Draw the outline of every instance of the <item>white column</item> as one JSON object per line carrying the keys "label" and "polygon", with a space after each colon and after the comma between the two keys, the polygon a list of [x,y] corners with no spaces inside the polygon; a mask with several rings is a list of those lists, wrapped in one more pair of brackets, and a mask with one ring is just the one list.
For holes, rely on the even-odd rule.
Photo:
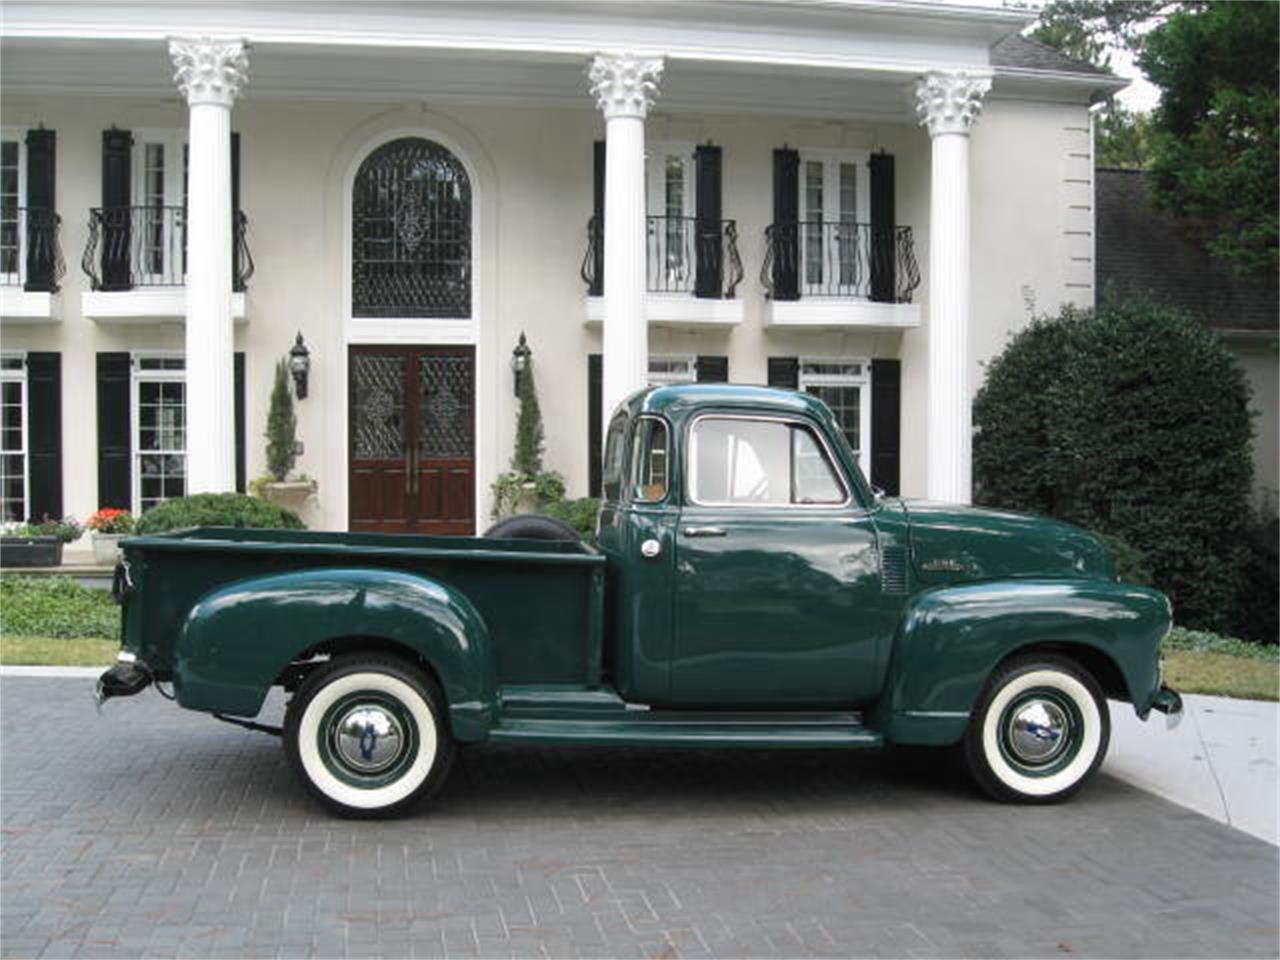
{"label": "white column", "polygon": [[927,432],[927,490],[929,499],[969,504],[972,497],[972,438],[969,363],[971,268],[969,157],[970,130],[981,109],[982,97],[990,87],[989,77],[963,73],[930,72],[916,84],[916,110],[921,123],[927,125],[931,138],[931,184],[929,236],[929,323],[928,336],[929,392]]}
{"label": "white column", "polygon": [[606,119],[606,161],[604,227],[603,411],[606,425],[616,405],[632,392],[646,386],[648,375],[648,332],[644,306],[646,282],[644,120],[654,100],[664,65],[662,58],[620,53],[596,55],[589,68],[591,90]]}
{"label": "white column", "polygon": [[235,469],[231,228],[230,109],[247,79],[247,43],[206,38],[172,38],[168,46],[175,69],[175,81],[189,103],[186,314],[185,335],[188,493],[234,491]]}

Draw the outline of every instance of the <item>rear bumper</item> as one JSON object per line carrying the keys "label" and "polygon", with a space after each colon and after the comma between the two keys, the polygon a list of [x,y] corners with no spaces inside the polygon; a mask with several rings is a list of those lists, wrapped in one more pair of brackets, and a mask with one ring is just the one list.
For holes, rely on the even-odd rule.
{"label": "rear bumper", "polygon": [[1174,727],[1181,721],[1183,714],[1183,702],[1181,696],[1171,688],[1162,685],[1152,701],[1152,709],[1165,714],[1168,718],[1168,724],[1170,728]]}
{"label": "rear bumper", "polygon": [[152,683],[153,678],[151,672],[143,662],[123,653],[117,663],[99,677],[95,689],[94,698],[99,709],[106,700],[118,697],[135,695]]}

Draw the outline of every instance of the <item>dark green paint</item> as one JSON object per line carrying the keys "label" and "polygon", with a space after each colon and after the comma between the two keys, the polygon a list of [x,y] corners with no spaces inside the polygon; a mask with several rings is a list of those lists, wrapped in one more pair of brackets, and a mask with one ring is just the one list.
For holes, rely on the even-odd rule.
{"label": "dark green paint", "polygon": [[[183,706],[241,716],[253,714],[289,662],[326,643],[375,641],[422,657],[441,679],[454,734],[464,740],[692,745],[873,746],[886,742],[942,744],[959,740],[985,679],[1003,659],[1037,645],[1110,663],[1138,714],[1179,708],[1178,695],[1158,687],[1157,650],[1169,627],[1169,603],[1157,592],[1116,582],[1111,557],[1088,532],[1041,518],[962,507],[876,499],[857,470],[852,453],[824,404],[804,394],[722,383],[645,390],[624,403],[627,427],[642,415],[663,420],[672,438],[667,496],[660,502],[636,502],[624,492],[601,510],[599,552],[582,544],[361,534],[203,529],[124,541],[136,588],[125,609],[124,640],[162,680],[171,678]],[[851,494],[845,506],[711,507],[686,503],[683,452],[692,419],[704,413],[757,414],[799,421],[826,438]],[[686,527],[722,527],[723,537],[689,538]],[[641,546],[652,539],[658,555],[642,557]]]}

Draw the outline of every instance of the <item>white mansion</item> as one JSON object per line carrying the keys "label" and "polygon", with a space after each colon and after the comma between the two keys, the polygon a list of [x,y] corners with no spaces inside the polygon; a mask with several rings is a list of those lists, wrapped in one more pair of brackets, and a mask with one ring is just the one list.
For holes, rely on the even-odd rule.
{"label": "white mansion", "polygon": [[892,492],[959,501],[970,498],[970,402],[984,362],[1036,311],[1095,300],[1091,105],[1124,83],[1019,37],[1026,11],[903,0],[615,2],[211,2],[198,4],[6,2],[0,33],[0,275],[4,517],[87,514],[104,505],[141,509],[181,493],[239,489],[264,470],[263,434],[274,366],[301,337],[311,365],[298,410],[303,471],[319,482],[306,519],[322,528],[460,533],[487,525],[489,484],[509,463],[515,424],[512,357],[523,332],[532,351],[547,437],[547,461],[579,496],[598,485],[599,436],[611,405],[645,383],[700,379],[781,384],[819,394],[832,406],[872,482]]}

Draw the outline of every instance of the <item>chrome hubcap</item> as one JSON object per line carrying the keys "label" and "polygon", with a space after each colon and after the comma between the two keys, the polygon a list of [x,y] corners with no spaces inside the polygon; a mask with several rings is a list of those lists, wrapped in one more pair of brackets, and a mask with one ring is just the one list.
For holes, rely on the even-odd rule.
{"label": "chrome hubcap", "polygon": [[1051,700],[1033,699],[1022,704],[1010,717],[1007,735],[1008,746],[1017,759],[1028,764],[1045,764],[1059,756],[1069,743],[1068,730],[1069,722],[1066,712]]}
{"label": "chrome hubcap", "polygon": [[365,774],[378,773],[393,765],[405,749],[406,739],[400,722],[392,712],[379,704],[361,703],[352,706],[340,716],[334,728],[334,749],[341,762],[352,770]]}

